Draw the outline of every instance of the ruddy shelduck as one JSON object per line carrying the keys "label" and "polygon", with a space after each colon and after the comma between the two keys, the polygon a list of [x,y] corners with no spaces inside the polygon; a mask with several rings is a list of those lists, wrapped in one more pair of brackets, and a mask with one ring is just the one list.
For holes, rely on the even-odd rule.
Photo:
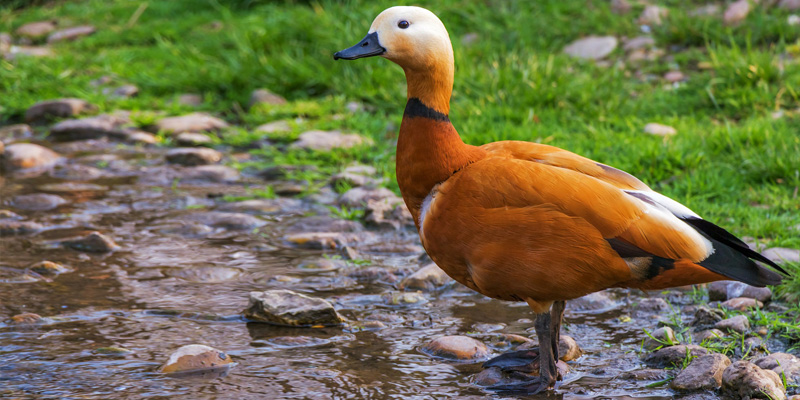
{"label": "ruddy shelduck", "polygon": [[[436,15],[424,8],[403,6],[390,8],[377,15],[366,36],[354,46],[335,53],[334,58],[350,60],[379,55],[403,67],[407,81],[407,101],[398,138],[396,160],[397,180],[404,200],[413,217],[424,248],[434,262],[458,282],[488,297],[512,301],[525,301],[536,314],[535,327],[539,342],[538,357],[539,377],[520,385],[499,386],[495,389],[537,392],[553,388],[557,380],[558,341],[565,301],[608,288],[619,287],[653,290],[732,278],[756,286],[779,284],[783,276],[754,262],[760,261],[787,275],[783,269],[750,248],[733,234],[703,219],[683,205],[656,192],[630,174],[555,147],[520,141],[501,141],[478,146],[464,144],[448,116],[454,77],[453,49],[446,28]],[[486,364],[510,367],[533,361],[518,352],[492,359]]]}

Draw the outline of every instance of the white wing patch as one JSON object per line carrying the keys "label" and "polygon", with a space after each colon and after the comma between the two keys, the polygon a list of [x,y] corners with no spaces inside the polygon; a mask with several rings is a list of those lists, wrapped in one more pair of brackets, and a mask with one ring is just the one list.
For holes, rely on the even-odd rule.
{"label": "white wing patch", "polygon": [[419,233],[422,240],[424,241],[424,234],[423,232],[425,216],[429,213],[431,206],[435,200],[440,184],[436,184],[432,189],[423,201],[421,208],[419,219]]}
{"label": "white wing patch", "polygon": [[715,250],[712,243],[691,226],[678,218],[700,218],[696,213],[678,202],[656,192],[652,191],[624,190],[628,194],[640,200],[645,205],[644,212],[660,220],[667,226],[671,227],[696,243],[702,243],[706,250],[706,257],[710,256]]}

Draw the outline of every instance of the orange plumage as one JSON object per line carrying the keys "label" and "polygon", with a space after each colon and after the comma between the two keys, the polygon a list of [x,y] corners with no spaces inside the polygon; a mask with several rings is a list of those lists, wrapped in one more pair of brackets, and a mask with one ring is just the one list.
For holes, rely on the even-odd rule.
{"label": "orange plumage", "polygon": [[782,276],[753,262],[757,260],[784,271],[720,227],[713,225],[678,203],[655,192],[632,175],[555,147],[520,141],[495,142],[476,147],[462,142],[448,115],[454,69],[451,43],[443,24],[429,11],[415,7],[393,7],[377,16],[368,35],[357,45],[337,53],[334,57],[349,59],[380,55],[402,66],[407,77],[408,97],[397,146],[397,177],[400,190],[417,226],[423,246],[434,262],[453,278],[477,292],[497,299],[526,301],[537,315],[536,328],[540,346],[541,381],[527,389],[536,392],[553,386],[556,378],[557,341],[564,301],[615,286],[653,290],[730,278],[761,286],[780,282]]}

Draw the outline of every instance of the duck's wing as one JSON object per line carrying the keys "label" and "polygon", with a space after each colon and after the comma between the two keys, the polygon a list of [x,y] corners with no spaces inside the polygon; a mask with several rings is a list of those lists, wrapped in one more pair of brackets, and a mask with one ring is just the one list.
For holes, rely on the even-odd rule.
{"label": "duck's wing", "polygon": [[[683,278],[692,275],[708,280],[707,271],[758,286],[780,283],[781,275],[757,265],[753,260],[761,261],[787,275],[786,271],[751,249],[740,240],[722,228],[704,220],[685,206],[652,190],[630,174],[554,147],[524,142],[497,142],[482,147],[497,156],[496,164],[506,164],[501,168],[513,183],[505,186],[495,185],[501,191],[504,199],[516,198],[519,202],[534,201],[530,205],[549,203],[567,215],[583,218],[599,231],[613,249],[634,268],[639,282],[632,282],[625,285],[646,288],[657,288],[685,284]],[[496,168],[493,172],[485,171],[476,175],[487,174],[487,186],[492,186],[491,174],[504,174]]]}

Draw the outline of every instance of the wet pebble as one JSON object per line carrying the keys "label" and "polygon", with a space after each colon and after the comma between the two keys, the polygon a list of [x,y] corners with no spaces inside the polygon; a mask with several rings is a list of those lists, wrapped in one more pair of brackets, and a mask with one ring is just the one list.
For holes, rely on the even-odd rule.
{"label": "wet pebble", "polygon": [[61,264],[50,261],[42,261],[32,265],[27,268],[32,271],[43,276],[55,276],[61,274],[66,273],[71,271],[71,269]]}
{"label": "wet pebble", "polygon": [[434,263],[427,264],[401,281],[399,288],[405,290],[415,290],[432,291],[442,287],[453,281],[445,272]]}
{"label": "wet pebble", "polygon": [[217,131],[230,127],[226,122],[220,119],[204,113],[192,113],[183,116],[169,117],[163,118],[156,123],[156,129],[160,131],[176,133],[187,132],[194,132]]}
{"label": "wet pebble", "polygon": [[11,201],[10,205],[18,209],[32,211],[45,211],[52,210],[60,206],[69,203],[61,197],[56,195],[41,193],[33,193],[35,194],[30,194],[15,196]]}
{"label": "wet pebble", "polygon": [[194,266],[186,268],[177,268],[170,271],[168,275],[191,282],[206,283],[215,283],[229,281],[235,279],[241,275],[241,270],[234,268],[219,266],[207,265],[209,266]]}
{"label": "wet pebble", "polygon": [[111,355],[125,355],[133,353],[133,351],[129,349],[121,347],[113,346],[106,347],[101,347],[94,350],[94,352],[98,354]]}
{"label": "wet pebble", "polygon": [[25,119],[28,122],[39,122],[57,118],[70,118],[82,113],[94,110],[96,107],[84,100],[75,98],[65,98],[59,99],[44,101],[35,104],[26,110]]}
{"label": "wet pebble", "polygon": [[238,170],[227,166],[219,165],[198,165],[200,166],[189,167],[180,171],[181,180],[192,181],[200,181],[217,183],[234,182],[240,179],[240,174]]}
{"label": "wet pebble", "polygon": [[75,40],[79,38],[93,34],[96,30],[94,26],[88,25],[83,25],[63,29],[53,32],[48,36],[47,43],[53,43],[71,40]]}
{"label": "wet pebble", "polygon": [[60,160],[60,156],[52,150],[36,144],[28,143],[15,143],[6,146],[4,152],[0,156],[3,162],[2,164],[6,171],[14,171],[32,168],[45,168],[51,166]]}
{"label": "wet pebble", "polygon": [[97,179],[105,175],[102,170],[90,166],[78,164],[67,164],[65,165],[59,165],[53,168],[49,173],[51,177],[59,179],[79,181],[87,181]]}
{"label": "wet pebble", "polygon": [[191,132],[182,132],[175,137],[176,143],[180,146],[203,146],[211,144],[212,142],[211,138],[206,135],[201,133]]}
{"label": "wet pebble", "polygon": [[738,361],[733,363],[724,370],[722,377],[722,385],[721,392],[725,395],[739,399],[753,399],[758,398],[763,399],[782,400],[786,399],[785,389],[781,380],[778,374],[771,370],[765,370],[747,361]]}
{"label": "wet pebble", "polygon": [[578,359],[583,353],[583,351],[574,339],[570,336],[561,334],[559,340],[558,349],[559,359],[566,362]]}
{"label": "wet pebble", "polygon": [[223,352],[209,346],[197,344],[186,345],[181,347],[171,354],[168,360],[159,368],[159,372],[167,374],[207,370],[212,369],[228,368],[233,362],[230,356]]}
{"label": "wet pebble", "polygon": [[392,200],[368,200],[366,205],[364,221],[370,226],[382,228],[391,228],[396,230],[406,225],[413,226],[413,218],[404,203],[397,203]]}
{"label": "wet pebble", "polygon": [[418,305],[426,303],[428,301],[425,297],[421,292],[388,292],[381,295],[381,298],[385,305],[391,305],[395,306],[399,305]]}
{"label": "wet pebble", "polygon": [[290,326],[340,325],[345,319],[339,315],[330,302],[320,298],[313,297],[287,290],[269,290],[262,292],[250,292],[248,308],[243,311],[245,317],[252,320]]}
{"label": "wet pebble", "polygon": [[678,343],[673,329],[665,326],[657,329],[650,333],[644,341],[642,346],[646,350],[651,351],[661,347],[667,347],[672,345]]}
{"label": "wet pebble", "polygon": [[434,339],[421,347],[420,351],[431,356],[456,361],[477,361],[486,359],[489,354],[489,350],[485,344],[473,338],[465,336],[445,336]]}
{"label": "wet pebble", "polygon": [[61,183],[50,183],[37,186],[36,189],[43,192],[60,193],[77,197],[95,197],[109,190],[108,186],[87,183],[73,182],[65,182]]}
{"label": "wet pebble", "polygon": [[16,219],[6,218],[4,219],[0,219],[0,237],[5,236],[23,235],[40,231],[45,228],[44,226],[34,221],[21,221]]}
{"label": "wet pebble", "polygon": [[249,106],[250,107],[261,104],[274,105],[281,105],[286,104],[286,99],[274,93],[267,89],[257,89],[252,92],[250,99]]}
{"label": "wet pebble", "polygon": [[636,311],[651,312],[660,312],[665,311],[670,309],[670,307],[666,300],[662,298],[654,297],[652,298],[645,298],[641,299],[636,307]]}
{"label": "wet pebble", "polygon": [[313,249],[317,250],[334,249],[341,247],[345,241],[344,237],[341,233],[335,232],[311,232],[305,233],[292,234],[284,236],[284,240],[299,248]]}
{"label": "wet pebble", "polygon": [[724,319],[725,315],[723,311],[718,309],[714,309],[702,306],[695,311],[694,318],[690,325],[699,328],[711,326]]}
{"label": "wet pebble", "polygon": [[281,336],[279,337],[275,337],[267,340],[269,343],[283,347],[308,347],[320,345],[329,343],[329,341],[324,339],[306,336]]}
{"label": "wet pebble", "polygon": [[723,354],[714,353],[700,356],[691,361],[689,365],[683,370],[672,380],[671,385],[672,389],[689,391],[702,390],[715,390],[721,386],[723,373],[727,367],[731,364],[731,360]]}
{"label": "wet pebble", "polygon": [[574,311],[585,312],[607,310],[618,307],[619,303],[610,297],[609,293],[605,291],[600,291],[567,302],[567,309]]}
{"label": "wet pebble", "polygon": [[298,140],[290,146],[294,148],[321,151],[329,151],[338,148],[349,148],[369,142],[370,141],[357,134],[346,134],[339,131],[326,131],[314,130],[305,132],[299,135]]}
{"label": "wet pebble", "polygon": [[110,237],[95,231],[96,232],[91,232],[80,238],[65,240],[60,243],[65,247],[84,252],[99,253],[106,253],[114,251],[120,248]]}
{"label": "wet pebble", "polygon": [[43,317],[37,314],[33,313],[25,313],[12,316],[10,320],[11,324],[16,325],[32,325],[43,321]]}
{"label": "wet pebble", "polygon": [[338,270],[344,266],[344,263],[339,260],[336,260],[328,258],[320,258],[312,260],[303,262],[298,266],[298,269],[304,272],[325,272]]}
{"label": "wet pebble", "polygon": [[709,351],[702,347],[695,345],[677,345],[663,348],[651,353],[646,354],[643,358],[644,363],[652,367],[670,367],[676,365],[680,365],[688,355],[696,356],[707,355]]}
{"label": "wet pebble", "polygon": [[187,166],[192,166],[212,164],[219,162],[222,158],[222,154],[214,149],[190,147],[191,148],[177,148],[169,150],[166,155],[166,160],[171,163],[184,165]]}
{"label": "wet pebble", "polygon": [[106,114],[88,118],[76,119],[70,119],[59,122],[51,127],[50,131],[50,135],[53,139],[61,141],[74,141],[90,139],[97,139],[105,137],[118,137],[124,135],[120,125],[129,122],[126,118],[121,118],[117,116]]}
{"label": "wet pebble", "polygon": [[385,267],[371,266],[373,267],[360,268],[353,271],[348,274],[349,277],[356,279],[360,281],[365,281],[374,283],[393,284],[399,280],[397,276]]}
{"label": "wet pebble", "polygon": [[604,58],[614,51],[618,44],[618,42],[616,38],[612,36],[589,36],[577,40],[571,43],[564,48],[564,53],[574,57],[584,59],[599,60]]}
{"label": "wet pebble", "polygon": [[730,310],[745,311],[749,309],[758,308],[762,308],[764,304],[759,301],[751,298],[742,297],[738,297],[726,301],[720,304],[720,306],[726,309]]}
{"label": "wet pebble", "polygon": [[197,222],[211,227],[229,230],[242,230],[258,228],[266,224],[266,222],[258,218],[248,214],[240,213],[213,211],[203,211],[199,212],[192,212],[181,217],[180,220],[185,221]]}
{"label": "wet pebble", "polygon": [[376,188],[357,187],[349,190],[341,195],[338,201],[340,205],[351,207],[363,207],[371,200],[385,202],[392,205],[398,204],[402,202],[402,199],[400,198],[390,190],[382,187]]}
{"label": "wet pebble", "polygon": [[653,381],[662,381],[667,379],[671,377],[672,370],[658,369],[637,369],[639,370],[628,371],[621,374],[619,376],[620,379],[634,380]]}
{"label": "wet pebble", "polygon": [[693,336],[694,342],[701,343],[705,341],[717,340],[727,335],[722,331],[718,329],[707,329],[709,330],[704,330],[694,335]]}
{"label": "wet pebble", "polygon": [[750,324],[747,316],[743,315],[739,315],[726,319],[722,320],[716,323],[714,327],[724,332],[733,332],[744,333],[750,329]]}
{"label": "wet pebble", "polygon": [[290,211],[300,211],[302,208],[302,201],[297,199],[283,198],[277,198],[275,199],[255,199],[229,203],[221,205],[216,209],[223,211],[227,211],[247,213],[258,214],[263,214],[284,213]]}

